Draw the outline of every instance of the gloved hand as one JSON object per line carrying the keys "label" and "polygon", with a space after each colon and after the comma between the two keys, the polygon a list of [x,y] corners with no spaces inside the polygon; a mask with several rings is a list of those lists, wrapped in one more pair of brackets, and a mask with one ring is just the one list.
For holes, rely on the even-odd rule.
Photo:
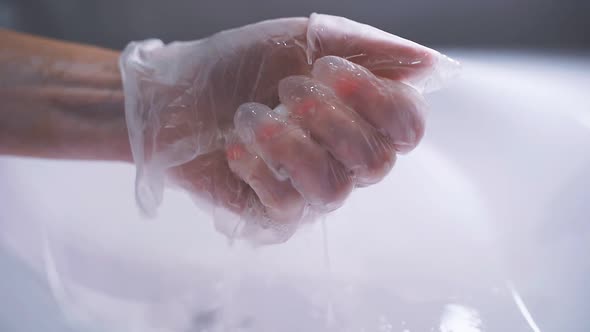
{"label": "gloved hand", "polygon": [[130,43],[120,60],[124,84],[126,116],[134,158],[137,166],[136,196],[140,207],[151,216],[162,201],[165,179],[187,190],[200,202],[207,202],[228,211],[243,222],[230,227],[227,221],[217,224],[230,236],[265,236],[257,240],[273,242],[287,240],[301,221],[338,208],[354,187],[370,185],[382,179],[392,167],[398,154],[413,149],[423,136],[425,104],[420,92],[437,88],[457,64],[435,51],[371,27],[339,17],[314,14],[309,18],[292,18],[267,21],[219,33],[202,40],[191,42],[176,42],[166,45],[157,40]]}

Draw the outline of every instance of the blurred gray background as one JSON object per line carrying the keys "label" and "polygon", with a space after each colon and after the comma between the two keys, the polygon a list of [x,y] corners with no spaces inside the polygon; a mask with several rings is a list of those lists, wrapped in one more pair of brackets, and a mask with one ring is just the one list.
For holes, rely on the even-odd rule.
{"label": "blurred gray background", "polygon": [[306,16],[313,12],[339,15],[370,24],[404,37],[433,47],[456,48],[521,48],[578,50],[590,48],[590,0],[479,0],[294,0],[287,1],[273,0],[87,0],[0,0],[0,26],[7,27],[36,34],[119,49],[123,48],[128,41],[156,37],[166,41],[198,39],[218,31],[266,19],[291,16]]}

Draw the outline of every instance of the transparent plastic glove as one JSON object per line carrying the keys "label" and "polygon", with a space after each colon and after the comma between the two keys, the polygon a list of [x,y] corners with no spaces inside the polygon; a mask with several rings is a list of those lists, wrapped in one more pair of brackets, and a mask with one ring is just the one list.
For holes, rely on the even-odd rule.
{"label": "transparent plastic glove", "polygon": [[139,206],[147,215],[153,215],[161,202],[166,181],[184,188],[200,203],[204,202],[229,213],[217,219],[217,227],[231,237],[252,237],[264,242],[284,241],[293,234],[298,224],[318,214],[334,210],[340,206],[353,188],[376,183],[387,174],[395,162],[397,153],[410,151],[420,140],[424,131],[424,101],[420,93],[438,88],[455,69],[456,63],[435,51],[369,26],[339,17],[314,14],[309,18],[292,18],[267,21],[219,33],[200,41],[165,44],[158,40],[134,42],[125,49],[120,62],[124,82],[126,115],[134,159],[137,165],[136,195]]}

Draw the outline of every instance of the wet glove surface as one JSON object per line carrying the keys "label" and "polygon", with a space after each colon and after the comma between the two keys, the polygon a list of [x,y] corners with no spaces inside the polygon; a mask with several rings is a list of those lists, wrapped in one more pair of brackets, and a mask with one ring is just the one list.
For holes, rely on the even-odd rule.
{"label": "wet glove surface", "polygon": [[301,222],[338,208],[355,187],[366,186],[380,181],[393,167],[398,153],[408,152],[418,144],[424,132],[425,103],[421,93],[438,88],[456,68],[456,63],[437,52],[369,26],[339,17],[314,14],[309,18],[292,18],[267,21],[219,33],[203,40],[167,44],[154,40],[130,43],[121,58],[126,104],[126,114],[133,154],[137,167],[136,195],[140,208],[149,215],[154,214],[162,199],[164,185],[168,182],[187,190],[199,204],[205,203],[230,213],[218,220],[217,227],[231,237],[247,237],[260,242],[280,242],[289,238]]}

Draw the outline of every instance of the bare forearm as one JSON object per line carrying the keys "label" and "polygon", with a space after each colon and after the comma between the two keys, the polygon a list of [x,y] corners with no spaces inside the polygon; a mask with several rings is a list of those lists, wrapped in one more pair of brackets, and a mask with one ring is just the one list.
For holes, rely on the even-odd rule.
{"label": "bare forearm", "polygon": [[117,63],[119,52],[81,45],[50,40],[31,36],[0,29],[0,38],[2,45],[0,52],[0,154],[6,154],[37,157],[81,159],[131,160],[124,116],[124,103],[120,75]]}

